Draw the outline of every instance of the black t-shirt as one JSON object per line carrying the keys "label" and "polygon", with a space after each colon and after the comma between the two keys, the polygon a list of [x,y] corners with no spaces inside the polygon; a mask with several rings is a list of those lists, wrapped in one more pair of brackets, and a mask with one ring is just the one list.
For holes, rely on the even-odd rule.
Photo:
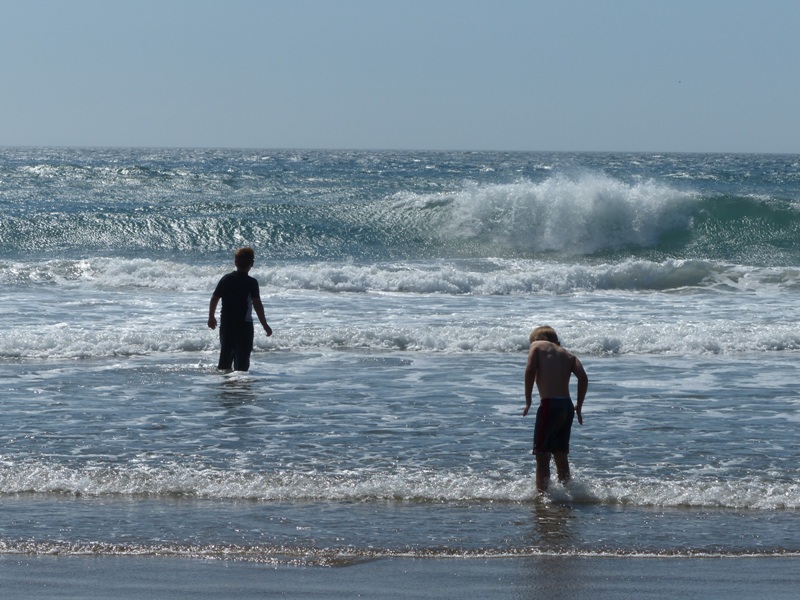
{"label": "black t-shirt", "polygon": [[234,326],[253,321],[252,310],[252,302],[254,298],[260,298],[259,285],[256,279],[245,273],[235,271],[222,277],[217,285],[214,294],[222,299],[221,326]]}

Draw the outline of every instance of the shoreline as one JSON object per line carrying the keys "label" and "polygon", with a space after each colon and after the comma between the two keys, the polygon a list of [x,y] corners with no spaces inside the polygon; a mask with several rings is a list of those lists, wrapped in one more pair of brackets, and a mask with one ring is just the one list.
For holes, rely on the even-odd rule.
{"label": "shoreline", "polygon": [[468,595],[487,598],[554,597],[568,593],[572,600],[635,600],[673,596],[711,600],[734,600],[768,596],[771,600],[794,599],[800,575],[800,561],[793,557],[722,557],[682,558],[553,556],[536,557],[471,559],[453,558],[383,558],[330,567],[279,566],[248,562],[184,558],[72,556],[68,557],[0,555],[0,580],[5,600],[27,599],[52,600],[68,598],[162,599],[235,597],[242,600],[259,599],[269,595],[292,599],[317,598],[331,600],[359,597],[380,599],[409,598],[462,598]]}

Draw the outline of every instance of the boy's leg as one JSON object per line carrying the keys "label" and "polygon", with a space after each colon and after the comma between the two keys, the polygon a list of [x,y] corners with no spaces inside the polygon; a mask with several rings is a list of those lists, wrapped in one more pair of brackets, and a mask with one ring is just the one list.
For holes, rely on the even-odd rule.
{"label": "boy's leg", "polygon": [[232,338],[231,333],[228,329],[220,327],[219,335],[220,341],[220,352],[218,364],[218,370],[230,371],[233,363],[235,350],[235,340]]}
{"label": "boy's leg", "polygon": [[544,452],[535,454],[536,460],[536,485],[538,493],[544,493],[547,489],[550,477],[550,465],[551,453],[547,452]]}
{"label": "boy's leg", "polygon": [[248,371],[250,364],[250,356],[253,350],[254,336],[254,328],[252,323],[245,323],[239,332],[236,345],[233,364],[236,371]]}
{"label": "boy's leg", "polygon": [[559,482],[564,483],[570,479],[570,472],[567,453],[559,451],[553,453],[555,465],[556,463],[557,474]]}

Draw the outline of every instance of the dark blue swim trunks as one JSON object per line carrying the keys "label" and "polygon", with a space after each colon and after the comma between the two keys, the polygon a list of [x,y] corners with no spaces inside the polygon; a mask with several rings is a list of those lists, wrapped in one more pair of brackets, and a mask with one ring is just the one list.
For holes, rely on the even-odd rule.
{"label": "dark blue swim trunks", "polygon": [[537,410],[533,444],[533,454],[552,452],[559,452],[568,453],[571,428],[575,412],[574,406],[569,396],[560,398],[547,398],[541,399],[540,404]]}

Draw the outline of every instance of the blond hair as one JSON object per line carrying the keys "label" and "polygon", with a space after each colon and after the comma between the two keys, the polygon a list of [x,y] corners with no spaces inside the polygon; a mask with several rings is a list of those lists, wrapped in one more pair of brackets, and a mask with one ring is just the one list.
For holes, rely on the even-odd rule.
{"label": "blond hair", "polygon": [[538,341],[548,341],[560,345],[560,343],[556,332],[551,326],[541,326],[534,329],[531,333],[529,338],[531,343]]}

